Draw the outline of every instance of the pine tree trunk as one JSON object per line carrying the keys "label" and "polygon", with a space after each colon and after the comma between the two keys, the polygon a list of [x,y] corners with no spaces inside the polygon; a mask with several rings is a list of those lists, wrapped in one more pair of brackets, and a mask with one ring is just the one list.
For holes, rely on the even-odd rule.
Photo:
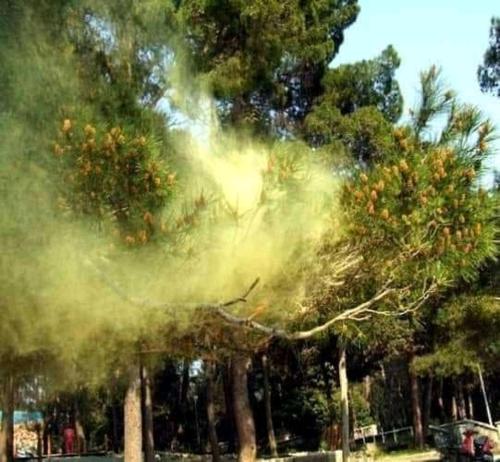
{"label": "pine tree trunk", "polygon": [[263,354],[261,359],[262,361],[263,372],[264,392],[265,413],[266,417],[266,423],[268,436],[268,440],[270,452],[272,457],[278,457],[277,445],[275,435],[273,421],[272,416],[271,397],[271,393],[269,379],[269,363],[267,355]]}
{"label": "pine tree trunk", "polygon": [[458,409],[456,397],[454,394],[451,398],[451,417],[453,421],[457,421],[458,419]]}
{"label": "pine tree trunk", "polygon": [[235,452],[237,447],[237,436],[234,431],[235,425],[235,416],[233,404],[232,379],[232,367],[231,362],[229,359],[223,368],[223,382],[225,405],[225,410],[226,418],[230,425],[229,426],[230,431],[231,431],[229,443],[229,452]]}
{"label": "pine tree trunk", "polygon": [[114,400],[111,404],[112,419],[113,445],[112,443],[114,453],[119,453],[121,448],[121,441],[119,427],[119,418],[118,414],[119,412],[117,404]]}
{"label": "pine tree trunk", "polygon": [[474,420],[474,407],[471,392],[471,390],[468,390],[467,397],[468,419]]}
{"label": "pine tree trunk", "polygon": [[486,413],[487,414],[488,422],[493,427],[493,423],[491,411],[486,391],[486,389],[482,372],[482,370],[479,364],[477,365],[478,371],[478,378],[479,376],[481,390],[484,401]]}
{"label": "pine tree trunk", "polygon": [[52,421],[51,417],[46,414],[44,416],[43,430],[42,437],[43,447],[43,451],[42,449],[43,454],[49,457],[51,456],[51,436],[50,434],[52,426]]}
{"label": "pine tree trunk", "polygon": [[445,403],[444,405],[443,391],[444,387],[443,378],[440,378],[439,385],[438,400],[438,404],[440,417],[440,421],[441,423],[445,422],[446,418]]}
{"label": "pine tree trunk", "polygon": [[7,419],[4,405],[2,404],[2,416],[0,424],[1,425],[0,432],[0,462],[9,462],[7,456],[8,453],[7,448],[7,438],[6,421]]}
{"label": "pine tree trunk", "polygon": [[37,445],[36,449],[37,453],[37,457],[40,461],[42,460],[43,450],[43,441],[41,425],[40,423],[37,423],[35,428],[37,437]]}
{"label": "pine tree trunk", "polygon": [[248,391],[248,379],[247,374],[250,363],[250,358],[243,354],[236,354],[233,358],[232,366],[233,378],[233,402],[239,445],[238,458],[238,462],[256,462],[256,436],[254,419],[250,405]]}
{"label": "pine tree trunk", "polygon": [[455,384],[456,382],[457,396],[457,413],[459,420],[462,420],[466,418],[466,406],[462,383],[461,379],[457,378]]}
{"label": "pine tree trunk", "polygon": [[86,445],[86,437],[84,429],[82,425],[79,417],[79,413],[77,411],[75,418],[75,427],[76,433],[77,451],[79,454],[84,453],[86,453],[87,450]]}
{"label": "pine tree trunk", "polygon": [[14,380],[11,374],[7,375],[3,384],[2,397],[2,418],[0,436],[0,462],[12,462],[14,459],[14,415],[15,401],[14,397],[15,389]]}
{"label": "pine tree trunk", "polygon": [[143,422],[145,462],[154,462],[155,458],[154,449],[154,436],[153,413],[153,406],[151,384],[151,379],[147,368],[143,363],[141,366],[142,392],[143,400]]}
{"label": "pine tree trunk", "polygon": [[343,462],[348,462],[350,457],[350,450],[349,441],[350,437],[349,420],[348,382],[346,360],[346,350],[343,345],[340,350],[339,363],[338,367],[339,371],[339,379],[341,395],[341,413],[342,435],[342,458]]}
{"label": "pine tree trunk", "polygon": [[185,359],[183,364],[182,375],[181,385],[180,390],[179,401],[181,405],[186,406],[187,404],[187,397],[189,389],[190,381],[190,370],[191,362],[187,359]]}
{"label": "pine tree trunk", "polygon": [[433,389],[433,376],[429,374],[427,384],[424,407],[424,416],[423,420],[424,424],[423,426],[424,440],[427,436],[428,428],[430,421],[432,403]]}
{"label": "pine tree trunk", "polygon": [[414,434],[414,444],[416,448],[421,449],[423,448],[425,443],[422,422],[422,416],[418,378],[412,366],[414,356],[413,351],[409,357],[409,375],[411,399]]}
{"label": "pine tree trunk", "polygon": [[124,404],[124,462],[142,462],[142,430],[141,395],[141,379],[140,366],[134,363],[129,370],[129,381]]}
{"label": "pine tree trunk", "polygon": [[182,376],[180,384],[179,394],[178,409],[177,416],[178,420],[176,423],[176,429],[174,439],[176,439],[179,444],[185,443],[184,438],[186,426],[187,413],[188,401],[187,403],[190,380],[190,361],[187,359],[185,359],[183,365]]}
{"label": "pine tree trunk", "polygon": [[206,367],[206,376],[207,380],[206,385],[206,406],[208,429],[208,434],[212,456],[212,462],[220,462],[220,454],[216,429],[215,403],[214,400],[214,387],[215,366],[212,362],[207,362]]}
{"label": "pine tree trunk", "polygon": [[76,440],[75,452],[79,454],[86,453],[87,449],[86,444],[86,438],[85,431],[81,422],[81,418],[79,402],[78,396],[77,396],[74,403],[74,424]]}
{"label": "pine tree trunk", "polygon": [[370,401],[372,385],[372,379],[370,375],[366,375],[363,379],[363,393],[364,399],[368,402]]}

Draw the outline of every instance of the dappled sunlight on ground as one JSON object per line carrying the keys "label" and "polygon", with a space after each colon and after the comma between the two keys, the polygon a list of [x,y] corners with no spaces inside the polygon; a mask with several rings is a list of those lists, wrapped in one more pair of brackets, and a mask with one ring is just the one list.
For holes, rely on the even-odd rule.
{"label": "dappled sunlight on ground", "polygon": [[434,451],[414,452],[403,451],[405,452],[390,454],[376,459],[377,461],[386,462],[436,462],[440,460],[440,456],[438,452]]}

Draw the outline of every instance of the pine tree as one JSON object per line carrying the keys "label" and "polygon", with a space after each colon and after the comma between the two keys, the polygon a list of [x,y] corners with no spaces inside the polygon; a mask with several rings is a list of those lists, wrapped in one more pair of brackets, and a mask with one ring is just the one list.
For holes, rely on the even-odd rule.
{"label": "pine tree", "polygon": [[500,18],[493,17],[491,20],[489,46],[484,55],[483,62],[478,68],[477,75],[482,92],[488,92],[500,98]]}
{"label": "pine tree", "polygon": [[[388,47],[380,56],[370,60],[344,65],[328,70],[322,80],[324,91],[316,100],[305,120],[302,134],[314,147],[320,147],[331,155],[335,162],[340,163],[351,160],[355,163],[367,164],[382,160],[382,156],[387,156],[396,149],[392,135],[392,124],[399,119],[402,109],[402,97],[395,76],[395,72],[401,62],[393,47]],[[341,159],[344,151],[347,159]]]}
{"label": "pine tree", "polygon": [[328,0],[299,2],[295,0],[263,2],[255,1],[243,2],[187,0],[179,2],[177,14],[194,73],[206,82],[209,90],[219,102],[220,115],[230,124],[249,125],[267,130],[274,125],[285,128],[296,120],[300,120],[307,114],[314,98],[321,93],[321,79],[328,65],[338,52],[344,38],[344,30],[356,20],[359,9],[357,0],[332,1]]}

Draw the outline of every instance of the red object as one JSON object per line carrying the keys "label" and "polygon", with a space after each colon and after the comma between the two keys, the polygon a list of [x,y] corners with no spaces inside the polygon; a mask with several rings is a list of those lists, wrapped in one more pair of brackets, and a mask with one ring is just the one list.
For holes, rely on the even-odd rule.
{"label": "red object", "polygon": [[64,440],[65,452],[66,454],[70,454],[74,452],[74,447],[75,433],[74,429],[70,427],[66,427],[64,430],[63,435]]}
{"label": "red object", "polygon": [[493,442],[491,441],[489,437],[486,437],[486,438],[482,447],[483,453],[486,454],[491,455],[493,450],[494,446]]}
{"label": "red object", "polygon": [[474,442],[473,433],[466,432],[461,447],[461,453],[464,454],[471,456],[474,456]]}

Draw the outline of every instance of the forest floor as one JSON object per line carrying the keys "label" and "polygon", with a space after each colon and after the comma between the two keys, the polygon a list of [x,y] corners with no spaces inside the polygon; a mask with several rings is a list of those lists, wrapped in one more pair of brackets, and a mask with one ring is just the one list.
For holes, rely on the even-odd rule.
{"label": "forest floor", "polygon": [[418,452],[414,451],[403,451],[385,455],[376,458],[377,462],[436,462],[440,460],[440,454],[436,451],[422,451]]}

